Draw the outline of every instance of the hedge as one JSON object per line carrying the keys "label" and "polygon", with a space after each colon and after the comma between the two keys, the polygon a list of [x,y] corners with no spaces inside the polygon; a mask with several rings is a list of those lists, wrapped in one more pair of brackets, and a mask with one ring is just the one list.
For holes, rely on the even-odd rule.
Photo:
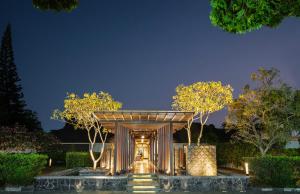
{"label": "hedge", "polygon": [[47,158],[49,158],[45,155],[37,154],[30,154],[18,153],[14,154],[10,153],[0,153],[0,180],[1,184],[10,185],[27,185],[32,183],[34,179],[34,177],[38,175],[45,167],[47,163]]}
{"label": "hedge", "polygon": [[263,157],[259,157],[249,158],[245,159],[249,162],[249,167],[250,171],[253,176],[253,184],[261,186],[282,187],[292,187],[296,186],[297,181],[300,180],[300,157],[298,156],[293,157],[283,156],[267,156]]}
{"label": "hedge", "polygon": [[66,155],[66,166],[67,168],[84,167],[91,167],[92,165],[92,161],[90,157],[89,153],[85,152],[67,152]]}
{"label": "hedge", "polygon": [[[244,158],[247,157],[254,157],[259,156],[261,155],[256,147],[250,144],[242,143],[233,143],[227,142],[229,143],[221,143],[217,144],[217,162],[219,166],[224,166],[230,164],[234,166],[231,166],[236,168],[240,167],[244,167]],[[299,156],[300,154],[300,149],[287,149],[275,147],[267,152],[271,155],[276,156]]]}
{"label": "hedge", "polygon": [[237,168],[243,166],[244,161],[244,157],[253,157],[258,155],[258,153],[257,148],[252,145],[243,143],[234,143],[236,144],[231,143],[227,142],[229,143],[223,143],[217,144],[217,160],[218,166],[223,166],[229,164],[230,164]]}

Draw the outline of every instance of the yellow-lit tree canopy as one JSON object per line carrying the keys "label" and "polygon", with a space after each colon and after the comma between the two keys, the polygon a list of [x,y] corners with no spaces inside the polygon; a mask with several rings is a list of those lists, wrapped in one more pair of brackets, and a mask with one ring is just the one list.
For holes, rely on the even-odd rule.
{"label": "yellow-lit tree canopy", "polygon": [[183,85],[179,85],[176,89],[176,94],[173,98],[172,108],[181,111],[190,111],[194,112],[193,120],[189,121],[187,127],[186,127],[188,135],[188,141],[190,146],[191,140],[191,133],[190,129],[193,121],[200,119],[199,120],[201,124],[200,135],[199,133],[197,144],[200,145],[200,140],[202,136],[204,126],[206,123],[211,113],[218,111],[224,108],[228,104],[232,102],[232,94],[233,88],[229,85],[222,85],[221,81],[217,82],[212,81],[210,82],[197,82],[187,86]]}
{"label": "yellow-lit tree canopy", "polygon": [[[64,110],[54,110],[52,118],[58,120],[62,120],[71,124],[77,129],[82,129],[87,131],[90,144],[89,152],[92,160],[93,160],[93,169],[96,169],[97,165],[101,158],[103,153],[107,135],[109,130],[104,128],[97,118],[94,113],[98,111],[116,111],[122,107],[121,103],[114,100],[111,95],[105,92],[101,92],[97,93],[85,93],[82,98],[74,93],[68,94],[64,101]],[[96,142],[97,137],[100,138],[102,145],[100,155],[96,158],[93,151],[94,146]]]}
{"label": "yellow-lit tree canopy", "polygon": [[279,71],[276,69],[266,69],[260,68],[259,70],[251,75],[251,79],[256,83],[256,88],[252,89],[247,85],[244,89],[243,93],[228,106],[228,113],[225,124],[227,129],[234,132],[232,136],[234,139],[251,144],[257,147],[263,157],[276,144],[286,143],[291,137],[292,131],[299,129],[300,124],[299,109],[300,101],[298,97],[298,92],[294,90],[281,81],[279,75]]}

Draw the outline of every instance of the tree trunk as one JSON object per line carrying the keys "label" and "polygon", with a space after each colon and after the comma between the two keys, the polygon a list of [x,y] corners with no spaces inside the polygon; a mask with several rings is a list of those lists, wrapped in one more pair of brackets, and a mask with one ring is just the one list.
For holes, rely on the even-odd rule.
{"label": "tree trunk", "polygon": [[200,145],[200,141],[202,137],[203,130],[204,126],[204,124],[201,124],[201,126],[200,133],[198,137],[197,143],[198,147]]}
{"label": "tree trunk", "polygon": [[96,170],[98,161],[95,159],[93,152],[93,145],[92,145],[89,150],[90,155],[93,162],[93,170]]}
{"label": "tree trunk", "polygon": [[266,155],[266,151],[268,150],[261,148],[263,147],[259,147],[260,152],[262,157]]}
{"label": "tree trunk", "polygon": [[93,161],[93,170],[96,170],[98,161]]}
{"label": "tree trunk", "polygon": [[191,134],[190,129],[187,129],[188,141],[188,146],[192,145],[191,144]]}

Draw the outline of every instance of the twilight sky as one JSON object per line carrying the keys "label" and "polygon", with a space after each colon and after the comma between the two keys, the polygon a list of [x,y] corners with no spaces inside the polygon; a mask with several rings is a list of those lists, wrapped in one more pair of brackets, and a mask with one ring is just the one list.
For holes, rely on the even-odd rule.
{"label": "twilight sky", "polygon": [[[31,1],[9,0],[0,0],[0,29],[1,37],[8,21],[12,25],[15,59],[23,88],[26,102],[31,109],[37,112],[45,130],[57,129],[62,126],[61,122],[50,120],[50,116],[53,109],[62,107],[64,98],[67,92],[75,92],[79,94],[101,90],[109,92],[117,100],[123,102],[123,109],[171,109],[170,105],[177,85],[182,83],[187,84],[198,81],[221,81],[225,84],[231,84],[236,97],[243,86],[250,81],[249,74],[261,67],[274,67],[280,70],[283,79],[293,87],[300,88],[300,20],[294,18],[286,19],[277,29],[273,30],[266,28],[243,35],[235,35],[224,32],[218,28],[211,25],[209,18],[209,0],[87,0],[80,0],[80,6],[70,13],[43,12],[32,7]],[[212,115],[208,122],[220,126],[226,111],[222,111]]]}

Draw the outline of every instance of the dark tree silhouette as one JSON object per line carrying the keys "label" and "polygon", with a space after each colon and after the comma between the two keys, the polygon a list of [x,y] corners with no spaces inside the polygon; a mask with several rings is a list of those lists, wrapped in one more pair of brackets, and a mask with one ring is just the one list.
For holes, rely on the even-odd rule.
{"label": "dark tree silhouette", "polygon": [[13,126],[17,124],[26,126],[30,130],[36,130],[41,129],[41,125],[37,118],[36,114],[30,110],[26,109],[26,104],[24,100],[24,96],[22,92],[22,88],[20,84],[20,79],[17,73],[16,66],[14,62],[14,57],[12,45],[11,28],[9,24],[4,33],[2,40],[0,54],[0,126]]}

